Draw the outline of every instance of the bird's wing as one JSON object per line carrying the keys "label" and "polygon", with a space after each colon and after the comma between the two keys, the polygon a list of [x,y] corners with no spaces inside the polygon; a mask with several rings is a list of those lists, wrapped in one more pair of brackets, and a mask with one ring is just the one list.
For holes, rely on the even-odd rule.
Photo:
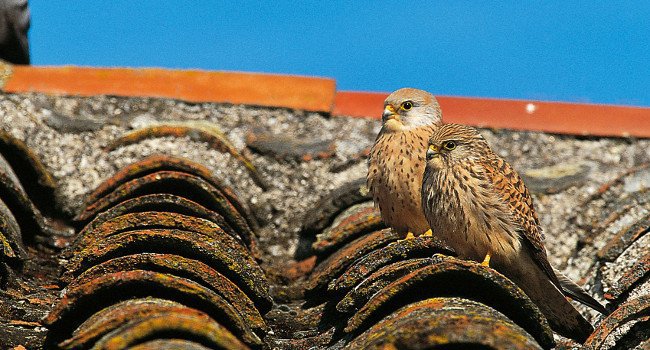
{"label": "bird's wing", "polygon": [[492,183],[494,190],[509,210],[512,218],[517,224],[521,228],[519,233],[523,240],[530,249],[534,260],[548,276],[551,281],[562,291],[562,287],[548,260],[546,251],[543,242],[543,236],[538,217],[534,210],[532,198],[519,174],[504,160],[499,157],[494,153],[483,162],[488,180]]}
{"label": "bird's wing", "polygon": [[[380,154],[380,150],[383,148],[381,144],[382,142],[382,129],[378,134],[372,147],[371,147],[369,155],[367,160],[368,172],[367,177],[367,181],[366,185],[371,193],[374,194],[373,184],[377,175],[378,169],[378,158]],[[377,204],[375,201],[375,207]]]}
{"label": "bird's wing", "polygon": [[599,302],[590,295],[580,286],[558,271],[555,271],[563,290],[565,294],[576,300],[577,300],[599,312],[605,315],[612,313]]}

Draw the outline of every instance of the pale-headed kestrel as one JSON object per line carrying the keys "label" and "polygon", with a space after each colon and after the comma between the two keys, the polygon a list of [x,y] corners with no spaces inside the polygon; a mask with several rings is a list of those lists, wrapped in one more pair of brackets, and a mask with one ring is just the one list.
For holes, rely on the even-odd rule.
{"label": "pale-headed kestrel", "polygon": [[402,88],[389,95],[385,100],[382,118],[382,127],[370,152],[368,164],[367,186],[373,197],[375,205],[379,207],[383,221],[395,231],[410,238],[414,235],[430,234],[429,227],[421,207],[420,195],[428,138],[441,122],[441,110],[434,96],[425,91],[411,88]]}
{"label": "pale-headed kestrel", "polygon": [[489,265],[516,283],[540,309],[547,318],[552,329],[558,333],[583,343],[593,330],[592,325],[578,312],[564,296],[568,296],[602,313],[609,313],[606,309],[579,286],[551,267],[543,242],[542,230],[533,206],[533,200],[518,173],[504,160],[492,151],[484,138],[473,128],[456,124],[446,124],[436,129],[429,140],[426,155],[426,167],[421,191],[422,205],[428,223],[433,231],[450,245],[461,258],[482,261],[484,265]]}

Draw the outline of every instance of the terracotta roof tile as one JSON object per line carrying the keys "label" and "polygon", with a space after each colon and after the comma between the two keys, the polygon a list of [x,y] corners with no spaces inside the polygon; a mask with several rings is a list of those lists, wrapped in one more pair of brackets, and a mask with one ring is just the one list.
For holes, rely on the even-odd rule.
{"label": "terracotta roof tile", "polygon": [[3,91],[12,93],[27,92],[41,92],[55,94],[88,96],[99,95],[162,97],[195,102],[216,102],[281,107],[313,111],[329,112],[333,103],[335,90],[335,83],[332,79],[255,73],[179,70],[148,68],[131,69],[125,68],[55,67],[13,66],[13,72],[4,84]]}

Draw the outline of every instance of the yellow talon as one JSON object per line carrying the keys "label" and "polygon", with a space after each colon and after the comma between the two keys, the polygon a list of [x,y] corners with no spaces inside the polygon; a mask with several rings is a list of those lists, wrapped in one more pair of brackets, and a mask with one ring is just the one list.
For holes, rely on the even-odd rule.
{"label": "yellow talon", "polygon": [[482,263],[480,264],[483,266],[489,267],[490,258],[490,254],[488,253],[487,253]]}
{"label": "yellow talon", "polygon": [[408,232],[405,238],[403,239],[399,239],[398,242],[400,241],[411,240],[409,239],[414,239],[415,237],[412,232]]}
{"label": "yellow talon", "polygon": [[429,229],[420,236],[428,237],[426,236],[430,237],[434,235],[432,235],[432,231],[433,230]]}
{"label": "yellow talon", "polygon": [[413,232],[410,231],[406,233],[406,237],[403,238],[405,239],[400,239],[396,240],[399,242],[404,241],[411,239],[415,239],[415,234],[414,236]]}

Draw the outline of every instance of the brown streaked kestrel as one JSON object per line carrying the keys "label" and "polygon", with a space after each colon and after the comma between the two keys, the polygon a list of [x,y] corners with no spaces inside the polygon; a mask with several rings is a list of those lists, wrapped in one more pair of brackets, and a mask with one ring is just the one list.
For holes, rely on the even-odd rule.
{"label": "brown streaked kestrel", "polygon": [[515,282],[541,310],[548,320],[552,329],[564,336],[583,342],[593,331],[591,324],[565,299],[564,295],[571,297],[603,313],[608,313],[606,309],[576,284],[552,268],[548,261],[539,220],[534,210],[533,200],[518,173],[504,160],[492,151],[483,137],[473,128],[456,124],[447,124],[438,128],[431,136],[426,156],[426,166],[422,189],[422,205],[428,222],[432,230],[443,239],[463,258],[479,261],[488,264]]}
{"label": "brown streaked kestrel", "polygon": [[389,95],[384,103],[384,111],[382,117],[382,127],[370,152],[367,184],[375,203],[379,208],[384,222],[399,233],[420,235],[428,231],[429,227],[422,211],[420,195],[428,138],[441,122],[441,110],[434,96],[425,91],[411,88],[402,88]]}

